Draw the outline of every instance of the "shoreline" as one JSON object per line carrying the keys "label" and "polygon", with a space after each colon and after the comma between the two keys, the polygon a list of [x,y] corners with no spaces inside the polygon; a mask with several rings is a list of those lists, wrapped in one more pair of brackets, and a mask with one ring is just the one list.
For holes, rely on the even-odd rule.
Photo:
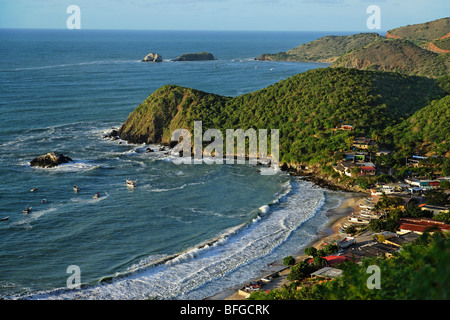
{"label": "shoreline", "polygon": [[[309,257],[304,254],[304,249],[312,246],[319,248],[324,242],[329,241],[338,240],[342,238],[339,233],[339,229],[343,223],[347,220],[350,214],[356,210],[361,202],[368,195],[358,195],[355,193],[345,200],[337,207],[329,209],[325,213],[329,220],[326,224],[319,229],[316,236],[302,248],[293,254],[292,255],[298,263],[299,262]],[[273,279],[270,283],[264,284],[263,290],[271,290],[280,288],[289,281],[286,278],[289,273],[290,268],[282,264],[282,261],[276,260],[271,263],[270,265],[278,268],[279,277]],[[203,300],[246,300],[246,297],[239,294],[238,290],[240,289],[250,282],[257,280],[255,279],[249,279],[245,282],[206,298]],[[260,278],[266,276],[262,274]]]}

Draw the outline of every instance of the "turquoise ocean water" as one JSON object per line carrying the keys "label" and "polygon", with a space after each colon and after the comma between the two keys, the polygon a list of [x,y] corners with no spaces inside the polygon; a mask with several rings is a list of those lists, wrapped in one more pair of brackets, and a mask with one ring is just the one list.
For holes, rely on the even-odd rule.
{"label": "turquoise ocean water", "polygon": [[[257,276],[272,262],[300,249],[310,241],[327,221],[326,210],[338,205],[345,197],[342,193],[330,192],[280,172],[274,175],[262,175],[251,165],[175,165],[159,146],[149,146],[157,152],[145,153],[147,146],[122,143],[103,138],[111,129],[120,127],[130,112],[155,90],[166,84],[175,84],[222,95],[235,96],[260,89],[296,74],[327,65],[315,63],[261,62],[253,60],[261,53],[284,51],[327,34],[315,32],[227,32],[48,30],[5,30],[0,30],[0,218],[10,217],[0,223],[0,298],[65,299],[201,299]],[[61,152],[75,161],[50,169],[33,168],[28,164],[34,157],[52,151]],[[200,51],[212,52],[217,60],[202,62],[171,62],[180,54]],[[67,290],[67,267],[77,265],[81,272],[82,289]],[[149,51],[163,55],[163,63],[151,64],[139,62]],[[129,189],[124,182],[129,178],[138,180],[137,188]],[[21,211],[28,205],[33,210],[26,216]],[[73,192],[72,185],[80,186],[80,193]],[[98,191],[102,196],[98,199],[92,199]]]}

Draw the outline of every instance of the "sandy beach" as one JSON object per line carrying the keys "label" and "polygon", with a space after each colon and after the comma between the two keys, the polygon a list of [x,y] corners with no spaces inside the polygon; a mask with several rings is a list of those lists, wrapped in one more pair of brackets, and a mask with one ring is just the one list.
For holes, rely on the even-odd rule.
{"label": "sandy beach", "polygon": [[[293,255],[296,261],[301,261],[309,257],[304,254],[304,248],[313,246],[319,249],[326,243],[343,238],[339,233],[339,228],[348,220],[348,216],[353,212],[357,213],[360,209],[359,204],[363,202],[367,195],[363,194],[359,195],[356,194],[352,197],[343,202],[339,207],[327,210],[327,215],[330,220],[318,233],[317,237],[303,248]],[[282,261],[274,261],[272,264],[273,267],[278,267],[279,277],[273,279],[270,283],[264,284],[263,290],[273,290],[281,287],[289,281],[286,278],[289,273],[290,269],[282,264]],[[250,279],[245,283],[243,283],[235,287],[222,292],[210,297],[206,298],[206,300],[245,300],[246,298],[238,293],[238,290],[256,279]]]}

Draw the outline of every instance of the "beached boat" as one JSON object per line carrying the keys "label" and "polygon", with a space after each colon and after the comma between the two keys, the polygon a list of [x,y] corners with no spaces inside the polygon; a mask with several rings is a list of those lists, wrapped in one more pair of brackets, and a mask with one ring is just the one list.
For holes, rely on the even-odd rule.
{"label": "beached boat", "polygon": [[345,248],[351,245],[355,242],[355,238],[353,237],[345,237],[337,242],[338,246],[342,248]]}
{"label": "beached boat", "polygon": [[8,217],[1,218],[0,221],[5,221],[9,219],[9,215]]}
{"label": "beached boat", "polygon": [[136,187],[136,181],[131,180],[127,179],[126,182],[127,186],[130,187],[134,187],[132,188]]}
{"label": "beached boat", "polygon": [[380,195],[384,194],[380,191],[382,190],[378,190],[370,189],[372,197],[373,196]]}
{"label": "beached boat", "polygon": [[368,224],[369,222],[368,220],[363,218],[359,216],[351,216],[348,218],[348,222],[354,224]]}
{"label": "beached boat", "polygon": [[24,215],[25,214],[28,214],[30,211],[31,213],[32,207],[27,207],[27,208],[23,210]]}

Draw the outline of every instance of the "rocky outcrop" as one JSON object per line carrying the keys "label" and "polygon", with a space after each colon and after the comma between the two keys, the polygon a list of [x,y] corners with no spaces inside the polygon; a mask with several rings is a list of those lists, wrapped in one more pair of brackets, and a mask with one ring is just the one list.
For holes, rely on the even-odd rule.
{"label": "rocky outcrop", "polygon": [[442,48],[437,47],[434,43],[430,42],[427,47],[427,50],[440,54],[445,54],[450,52],[450,50],[440,49]]}
{"label": "rocky outcrop", "polygon": [[386,32],[385,36],[386,38],[395,39],[401,39],[401,37],[397,35],[390,34],[389,32],[390,31]]}
{"label": "rocky outcrop", "polygon": [[190,53],[184,54],[173,60],[174,61],[200,61],[215,60],[214,56],[210,53],[206,52],[201,52],[197,53]]}
{"label": "rocky outcrop", "polygon": [[141,61],[144,62],[162,62],[162,56],[160,54],[154,53],[150,53]]}
{"label": "rocky outcrop", "polygon": [[112,131],[104,136],[103,138],[106,139],[108,138],[112,140],[116,140],[120,139],[118,130],[114,129],[112,129]]}
{"label": "rocky outcrop", "polygon": [[71,158],[58,153],[52,152],[39,156],[33,159],[30,163],[31,166],[36,166],[46,168],[54,167],[64,163],[67,163],[73,161]]}

